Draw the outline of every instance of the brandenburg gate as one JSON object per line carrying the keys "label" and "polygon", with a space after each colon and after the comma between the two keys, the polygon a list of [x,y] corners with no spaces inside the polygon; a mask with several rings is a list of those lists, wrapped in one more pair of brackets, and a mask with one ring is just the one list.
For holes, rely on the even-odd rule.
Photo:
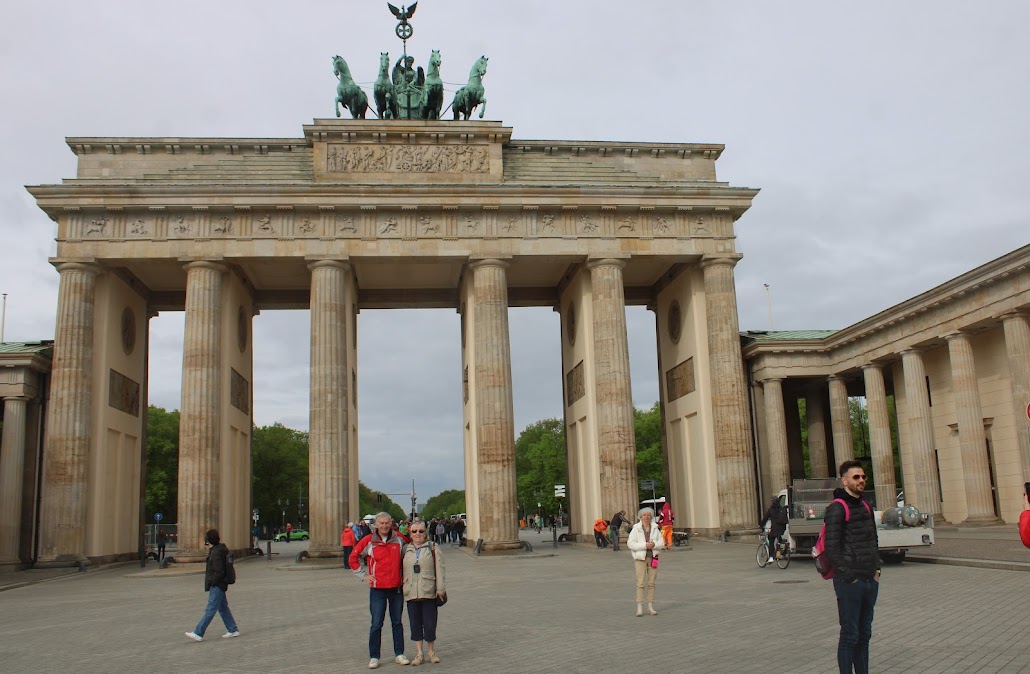
{"label": "brandenburg gate", "polygon": [[232,549],[249,546],[252,402],[255,383],[251,333],[254,314],[279,309],[310,309],[310,555],[339,555],[339,531],[358,511],[357,321],[362,308],[453,308],[461,314],[465,484],[470,537],[487,553],[519,548],[508,307],[551,306],[562,315],[560,341],[573,534],[590,534],[593,520],[621,509],[635,513],[638,496],[625,306],[642,304],[654,310],[670,491],[681,525],[703,533],[752,528],[757,512],[754,460],[734,290],[734,225],[758,191],[717,181],[715,166],[724,146],[701,144],[513,140],[512,129],[495,121],[316,119],[297,138],[68,138],[79,164],[75,178],[28,189],[57,226],[58,312],[44,458],[38,551],[40,565],[111,561],[138,554],[141,443],[145,443],[148,320],[160,312],[184,311],[177,561],[203,560],[202,532],[216,526]]}

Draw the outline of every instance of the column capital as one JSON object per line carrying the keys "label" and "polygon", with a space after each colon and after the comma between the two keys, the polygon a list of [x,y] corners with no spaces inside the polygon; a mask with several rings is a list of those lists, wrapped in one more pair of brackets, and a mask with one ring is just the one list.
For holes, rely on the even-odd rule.
{"label": "column capital", "polygon": [[721,255],[717,256],[711,255],[705,255],[700,262],[701,269],[708,267],[722,265],[733,267],[742,259],[743,255],[738,253],[739,254],[727,255]]}
{"label": "column capital", "polygon": [[968,340],[970,334],[960,329],[955,331],[948,333],[943,336],[946,342],[950,342],[956,340],[960,338]]}
{"label": "column capital", "polygon": [[907,355],[920,355],[923,353],[924,349],[913,346],[901,350],[897,353],[903,357]]}
{"label": "column capital", "polygon": [[469,266],[470,271],[483,267],[498,267],[502,269],[506,269],[510,267],[510,261],[498,258],[482,258],[478,259],[470,259]]}
{"label": "column capital", "polygon": [[229,267],[220,260],[184,260],[183,268],[187,271],[194,269],[207,269],[223,273],[228,271]]}
{"label": "column capital", "polygon": [[320,268],[334,268],[346,271],[352,268],[348,258],[309,258],[307,262],[307,268],[311,271]]}
{"label": "column capital", "polygon": [[766,377],[758,380],[764,387],[768,383],[782,383],[785,378],[783,377]]}
{"label": "column capital", "polygon": [[620,268],[624,268],[628,260],[624,259],[607,257],[605,258],[594,258],[588,259],[585,265],[587,269],[591,270],[597,267],[606,266],[614,266]]}
{"label": "column capital", "polygon": [[12,396],[4,396],[2,399],[3,402],[11,401],[14,402],[23,402],[27,403],[35,399],[32,397],[21,395],[14,395]]}
{"label": "column capital", "polygon": [[876,363],[866,363],[860,366],[863,371],[873,369],[882,371],[883,365]]}
{"label": "column capital", "polygon": [[103,267],[92,261],[59,261],[51,260],[52,263],[60,273],[71,272],[80,272],[95,275],[102,273]]}
{"label": "column capital", "polygon": [[1025,319],[1030,318],[1030,310],[1022,309],[1012,309],[1014,310],[1007,311],[999,315],[999,318],[1004,322],[1016,319]]}
{"label": "column capital", "polygon": [[834,373],[827,376],[827,381],[846,381],[846,378],[841,374]]}

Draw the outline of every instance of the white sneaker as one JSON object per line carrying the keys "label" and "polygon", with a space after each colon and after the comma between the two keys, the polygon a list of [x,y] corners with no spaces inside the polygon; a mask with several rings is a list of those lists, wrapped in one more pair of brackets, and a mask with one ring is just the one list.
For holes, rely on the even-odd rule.
{"label": "white sneaker", "polygon": [[228,632],[221,637],[225,639],[239,637],[241,633],[237,630],[232,632]]}
{"label": "white sneaker", "polygon": [[770,557],[767,562],[768,563],[772,563],[774,562],[774,558],[772,557]]}
{"label": "white sneaker", "polygon": [[410,665],[410,660],[403,654],[401,654],[396,656],[394,660],[396,664],[403,665]]}
{"label": "white sneaker", "polygon": [[200,642],[203,640],[203,637],[193,632],[186,632],[185,635],[188,638],[195,641]]}
{"label": "white sneaker", "polygon": [[372,658],[369,663],[368,666],[369,669],[377,669],[379,666],[379,659],[377,658]]}

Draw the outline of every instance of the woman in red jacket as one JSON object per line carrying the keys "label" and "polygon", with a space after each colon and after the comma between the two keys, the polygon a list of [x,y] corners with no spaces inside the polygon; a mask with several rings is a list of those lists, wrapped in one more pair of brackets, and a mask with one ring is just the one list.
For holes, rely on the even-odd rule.
{"label": "woman in red jacket", "polygon": [[1030,489],[1030,483],[1025,483],[1024,500],[1024,510],[1021,514],[1019,524],[1019,529],[1021,540],[1026,547],[1030,548],[1030,492],[1027,491]]}

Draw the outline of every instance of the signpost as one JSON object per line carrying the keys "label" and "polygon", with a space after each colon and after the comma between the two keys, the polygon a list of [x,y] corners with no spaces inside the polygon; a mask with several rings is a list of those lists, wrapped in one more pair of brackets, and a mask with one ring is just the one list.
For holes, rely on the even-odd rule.
{"label": "signpost", "polygon": [[161,522],[163,518],[163,514],[159,512],[158,512],[154,514],[154,518],[156,522]]}
{"label": "signpost", "polygon": [[657,480],[640,480],[640,489],[645,491],[650,490],[652,493],[652,501],[656,500],[655,491]]}

